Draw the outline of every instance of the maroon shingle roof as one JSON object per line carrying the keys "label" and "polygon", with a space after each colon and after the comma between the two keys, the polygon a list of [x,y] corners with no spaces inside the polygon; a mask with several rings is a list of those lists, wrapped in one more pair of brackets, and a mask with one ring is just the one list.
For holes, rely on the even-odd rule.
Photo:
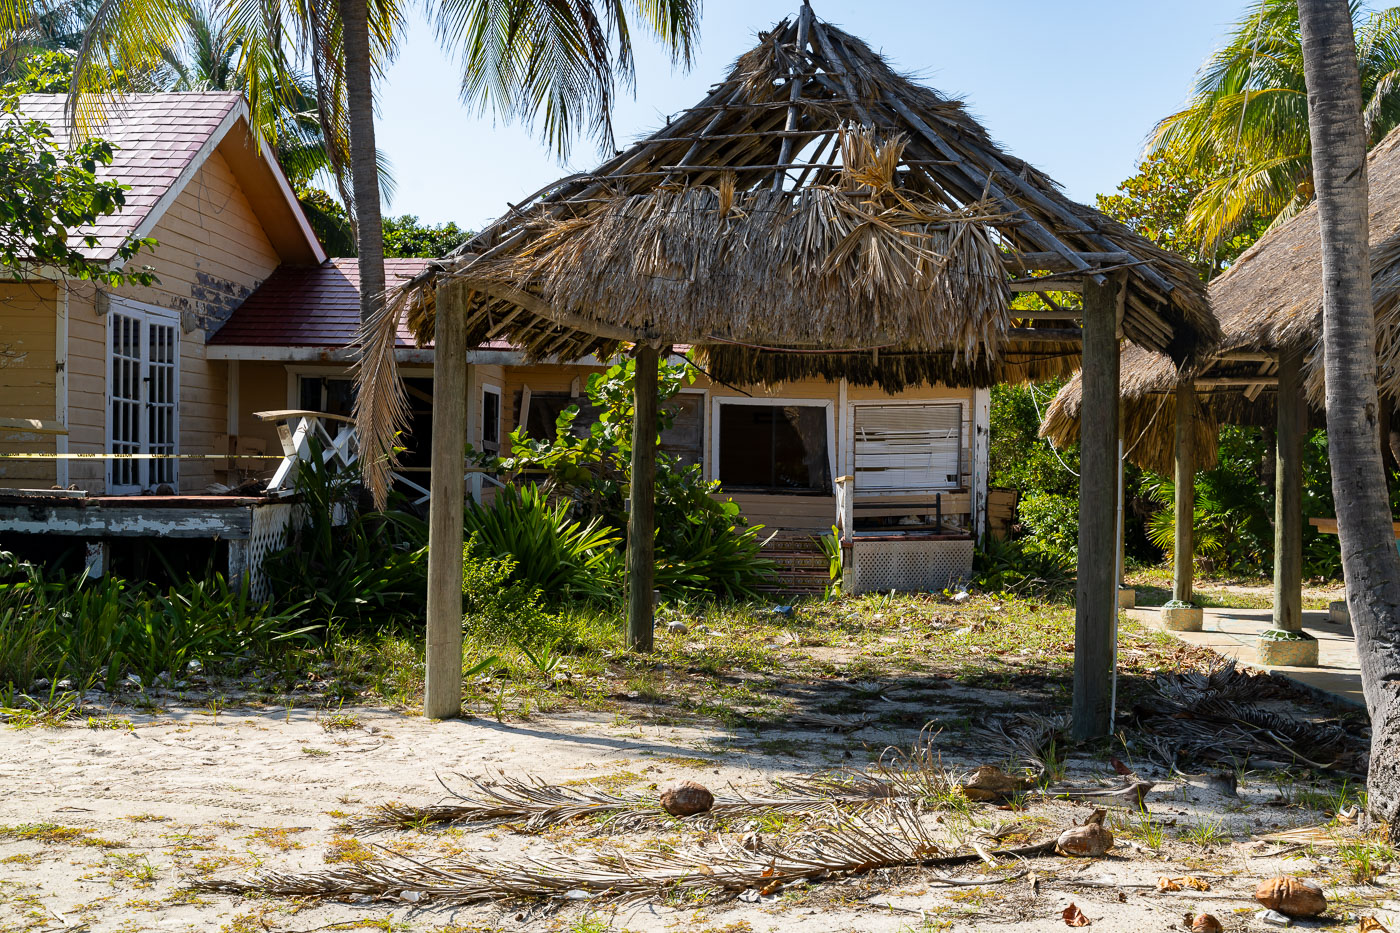
{"label": "maroon shingle roof", "polygon": [[[283,266],[273,273],[232,315],[229,319],[207,342],[212,345],[275,347],[345,347],[354,342],[359,325],[358,259],[336,258],[314,267]],[[385,260],[387,287],[391,289],[425,269],[430,260],[417,258],[391,258]],[[398,347],[411,348],[416,346],[407,327],[400,323]]]}
{"label": "maroon shingle roof", "polygon": [[[116,179],[129,186],[123,210],[100,219],[93,230],[99,240],[96,247],[78,246],[91,260],[106,261],[115,257],[118,246],[138,229],[162,197],[166,195],[240,101],[242,96],[236,92],[130,94],[108,104],[107,120],[92,128],[92,133],[114,144],[114,163],[99,170],[99,179]],[[23,95],[19,101],[23,117],[42,120],[52,128],[56,144],[66,147],[70,134],[63,95]]]}

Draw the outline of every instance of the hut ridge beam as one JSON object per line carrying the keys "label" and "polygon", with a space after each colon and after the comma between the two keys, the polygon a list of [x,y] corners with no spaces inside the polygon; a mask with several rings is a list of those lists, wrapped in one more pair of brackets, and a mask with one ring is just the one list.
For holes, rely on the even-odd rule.
{"label": "hut ridge beam", "polygon": [[[791,86],[789,92],[789,103],[784,130],[789,133],[796,130],[800,117],[799,103],[806,80],[802,73],[790,72],[789,79]],[[794,54],[805,57],[807,50],[808,34],[813,17],[812,8],[804,2],[798,18]],[[782,140],[778,161],[780,168],[775,174],[773,185],[773,191],[781,190],[785,169],[780,167],[791,161],[793,147],[793,138],[785,135]]]}

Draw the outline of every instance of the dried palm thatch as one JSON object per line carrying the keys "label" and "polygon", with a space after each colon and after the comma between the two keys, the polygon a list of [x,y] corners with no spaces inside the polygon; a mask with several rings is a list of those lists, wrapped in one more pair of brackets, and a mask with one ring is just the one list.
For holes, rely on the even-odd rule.
{"label": "dried palm thatch", "polygon": [[[823,882],[883,868],[952,865],[984,858],[978,851],[954,852],[948,839],[931,831],[911,808],[892,806],[875,817],[836,813],[836,826],[800,837],[780,847],[728,845],[722,847],[635,852],[605,851],[582,858],[561,855],[492,862],[473,858],[422,862],[399,854],[390,859],[302,874],[263,869],[237,880],[195,880],[196,890],[306,897],[364,896],[399,899],[410,893],[409,901],[456,905],[511,899],[555,898],[624,901],[682,893],[709,899],[731,898],[748,891],[769,895],[790,884]],[[999,883],[1021,877],[1024,872],[1003,877],[963,880],[929,873],[923,880],[951,885]],[[993,856],[1022,857],[1047,854],[1054,848],[1052,840],[1040,844],[986,853]]]}
{"label": "dried palm thatch", "polygon": [[[817,19],[805,4],[798,17],[763,35],[704,100],[591,172],[566,177],[533,195],[396,293],[366,330],[359,419],[362,444],[373,453],[391,448],[397,389],[387,384],[365,391],[368,379],[393,380],[385,347],[405,317],[421,343],[432,338],[439,288],[462,289],[470,342],[505,338],[532,360],[608,358],[628,343],[691,344],[714,376],[727,382],[772,382],[818,375],[893,388],[938,381],[974,384],[1063,373],[1076,362],[1078,335],[1016,336],[1007,317],[1008,277],[1043,272],[1102,281],[1108,273],[1124,278],[1124,331],[1143,344],[1183,360],[1219,335],[1192,267],[1099,213],[1070,201],[1046,175],[999,149],[959,103],[901,77],[862,41]],[[372,490],[384,483],[371,472]]]}
{"label": "dried palm thatch", "polygon": [[[1129,424],[1127,438],[1143,436],[1133,462],[1159,472],[1171,472],[1175,402],[1170,397],[1181,378],[1268,376],[1276,371],[1276,363],[1232,360],[1231,355],[1293,351],[1305,353],[1304,389],[1314,424],[1321,425],[1324,402],[1322,339],[1322,264],[1317,209],[1315,204],[1267,233],[1209,286],[1208,295],[1222,327],[1222,341],[1213,353],[1183,371],[1162,353],[1139,346],[1126,348],[1121,361],[1120,396]],[[1372,288],[1377,325],[1378,382],[1383,397],[1400,402],[1400,130],[1389,133],[1368,155]],[[1277,396],[1273,387],[1217,386],[1199,394],[1196,453],[1202,469],[1215,464],[1218,424],[1273,425]],[[1065,386],[1049,408],[1041,433],[1061,447],[1077,440],[1081,390],[1077,375]]]}

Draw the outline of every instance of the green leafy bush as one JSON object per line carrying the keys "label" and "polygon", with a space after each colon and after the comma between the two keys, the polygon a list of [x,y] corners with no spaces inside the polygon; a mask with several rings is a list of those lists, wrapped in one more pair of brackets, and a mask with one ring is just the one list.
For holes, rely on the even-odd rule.
{"label": "green leafy bush", "polygon": [[279,605],[306,604],[309,615],[328,624],[327,631],[362,630],[419,622],[426,611],[427,527],[421,519],[405,511],[361,512],[355,508],[356,475],[324,464],[319,445],[313,439],[311,460],[296,475],[301,523],[290,529],[285,547],[265,558],[263,568]]}
{"label": "green leafy bush", "polygon": [[1001,593],[1055,595],[1064,595],[1072,589],[1075,580],[1073,563],[1069,558],[1038,547],[1030,539],[1000,540],[989,536],[974,556],[973,583],[984,591]]}
{"label": "green leafy bush", "polygon": [[110,690],[131,673],[148,686],[163,674],[177,679],[194,660],[210,668],[221,665],[237,667],[272,654],[278,643],[301,643],[313,629],[303,623],[303,605],[274,610],[249,599],[246,586],[235,590],[217,573],[207,580],[193,580],[162,590],[112,577],[46,575],[38,567],[0,551],[0,687],[26,692],[40,678],[71,681],[76,688],[99,682]]}
{"label": "green leafy bush", "polygon": [[511,558],[510,580],[547,593],[551,599],[609,600],[616,593],[620,564],[617,551],[621,538],[596,515],[585,523],[571,519],[571,505],[566,499],[552,504],[545,491],[533,484],[508,486],[498,491],[489,507],[468,503],[465,518],[466,533],[473,539],[481,553],[497,558]]}
{"label": "green leafy bush", "polygon": [[[705,482],[701,467],[662,453],[656,459],[656,585],[665,594],[679,598],[714,597],[739,598],[753,595],[772,571],[772,563],[761,557],[760,527],[749,526],[732,500],[722,499],[718,482]],[[627,360],[589,378],[586,391],[599,416],[586,432],[577,430],[578,406],[570,406],[557,418],[555,438],[547,440],[531,438],[521,429],[511,435],[512,456],[496,463],[507,472],[543,473],[553,496],[572,503],[573,514],[599,520],[621,539],[627,528],[626,500],[629,488],[633,414],[634,363]],[[663,364],[659,376],[658,433],[671,425],[675,413],[664,404],[691,378],[686,367]],[[522,568],[529,562],[518,554]]]}

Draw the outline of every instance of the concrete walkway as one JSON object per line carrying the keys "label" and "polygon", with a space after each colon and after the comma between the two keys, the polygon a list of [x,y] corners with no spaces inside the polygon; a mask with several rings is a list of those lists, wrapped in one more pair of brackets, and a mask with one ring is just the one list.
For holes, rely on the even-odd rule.
{"label": "concrete walkway", "polygon": [[[1265,669],[1289,678],[1309,689],[1329,694],[1342,702],[1364,708],[1365,704],[1353,632],[1349,623],[1331,622],[1326,611],[1305,611],[1302,618],[1305,631],[1317,638],[1319,643],[1319,666],[1314,668],[1278,666]],[[1259,667],[1257,645],[1259,633],[1271,627],[1272,610],[1266,609],[1205,608],[1204,626],[1201,632],[1170,632],[1187,643],[1209,648],[1223,656],[1253,667]],[[1148,627],[1161,629],[1159,610],[1153,606],[1125,610],[1130,617]]]}

